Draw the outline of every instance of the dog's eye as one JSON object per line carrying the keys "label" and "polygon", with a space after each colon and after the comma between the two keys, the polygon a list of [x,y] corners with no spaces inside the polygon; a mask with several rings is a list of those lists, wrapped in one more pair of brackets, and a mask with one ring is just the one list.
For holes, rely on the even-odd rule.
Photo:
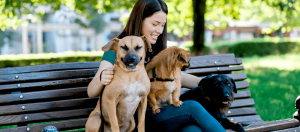
{"label": "dog's eye", "polygon": [[135,49],[136,51],[142,48],[142,46],[136,46]]}
{"label": "dog's eye", "polygon": [[180,60],[184,62],[186,62],[184,58],[180,57]]}
{"label": "dog's eye", "polygon": [[129,48],[125,45],[126,46],[121,46],[122,49],[127,51],[128,49]]}

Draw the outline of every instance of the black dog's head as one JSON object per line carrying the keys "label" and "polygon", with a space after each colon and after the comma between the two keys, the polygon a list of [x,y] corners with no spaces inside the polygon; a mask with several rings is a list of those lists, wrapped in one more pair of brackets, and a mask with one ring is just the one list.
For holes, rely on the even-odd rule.
{"label": "black dog's head", "polygon": [[201,87],[204,97],[213,104],[222,107],[229,107],[231,102],[234,100],[233,93],[237,93],[237,91],[235,83],[231,77],[225,75],[221,75],[211,76],[208,75],[208,76],[202,79],[199,84],[202,88]]}

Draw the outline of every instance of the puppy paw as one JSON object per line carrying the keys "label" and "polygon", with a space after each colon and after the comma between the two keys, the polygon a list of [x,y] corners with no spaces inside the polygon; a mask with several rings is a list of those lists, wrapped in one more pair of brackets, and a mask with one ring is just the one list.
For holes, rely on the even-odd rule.
{"label": "puppy paw", "polygon": [[160,113],[160,109],[154,109],[156,110],[152,110],[154,114],[156,114]]}
{"label": "puppy paw", "polygon": [[183,102],[181,101],[176,101],[178,102],[174,102],[173,105],[176,107],[180,107],[181,106]]}

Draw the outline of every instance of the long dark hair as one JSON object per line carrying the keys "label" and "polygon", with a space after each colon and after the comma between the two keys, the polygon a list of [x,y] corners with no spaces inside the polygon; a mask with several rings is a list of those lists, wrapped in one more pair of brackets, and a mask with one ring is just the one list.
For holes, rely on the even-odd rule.
{"label": "long dark hair", "polygon": [[[120,35],[117,37],[121,39],[126,36],[142,36],[142,23],[145,18],[152,16],[155,12],[162,11],[168,14],[168,11],[166,3],[162,0],[138,0],[136,4],[134,6],[131,12],[130,16],[126,25],[124,29]],[[157,53],[161,51],[167,47],[167,22],[166,22],[162,33],[158,38],[153,49],[153,53],[149,53],[147,50],[146,59],[147,60],[148,60],[152,58],[152,56],[156,55]]]}

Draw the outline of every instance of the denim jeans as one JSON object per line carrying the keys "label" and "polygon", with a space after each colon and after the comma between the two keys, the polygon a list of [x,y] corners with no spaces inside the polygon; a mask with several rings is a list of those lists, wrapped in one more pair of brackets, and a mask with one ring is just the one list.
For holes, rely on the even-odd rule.
{"label": "denim jeans", "polygon": [[161,108],[160,107],[161,112],[157,114],[153,114],[151,108],[148,108],[146,112],[146,116],[145,123],[146,131],[151,132],[166,132],[181,131],[190,132],[188,131],[195,132],[199,131],[210,132],[220,132],[225,131],[225,130],[219,122],[204,109],[201,104],[195,101],[189,100],[183,102],[183,104],[179,107],[175,107],[172,105],[168,105]]}

